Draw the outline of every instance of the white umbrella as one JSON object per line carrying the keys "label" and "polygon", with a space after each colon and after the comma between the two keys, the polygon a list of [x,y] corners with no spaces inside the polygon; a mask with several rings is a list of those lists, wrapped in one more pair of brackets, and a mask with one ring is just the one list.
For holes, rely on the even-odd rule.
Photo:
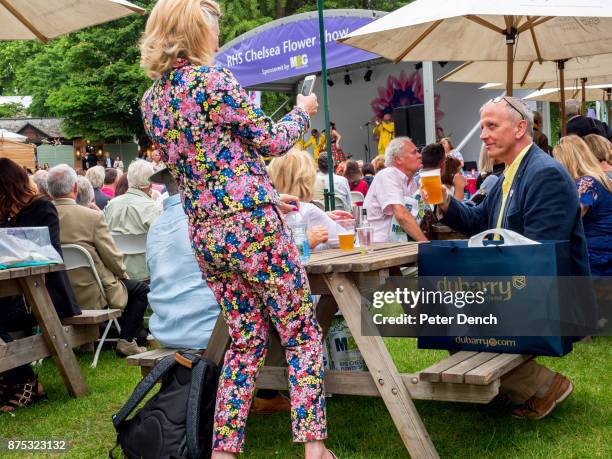
{"label": "white umbrella", "polygon": [[[514,89],[532,89],[536,90],[545,89],[559,88],[559,81],[551,81],[543,83],[526,83],[522,85],[515,82]],[[605,85],[612,82],[612,74],[604,76],[596,77],[591,77],[586,80],[589,85]],[[506,86],[504,83],[487,83],[478,88],[480,89],[497,90],[504,90]],[[578,86],[581,82],[580,79],[569,80],[565,79],[564,87]]]}
{"label": "white umbrella", "polygon": [[[560,88],[559,102],[565,101],[565,87],[569,86],[606,84],[612,82],[612,53],[592,56],[577,57],[564,61],[564,69],[558,69],[558,63],[549,61],[537,62],[514,61],[513,66],[513,72],[517,79],[514,84],[514,89],[531,89]],[[478,83],[494,81],[500,83],[504,81],[506,74],[506,63],[497,61],[468,61],[437,80],[439,82],[449,82]],[[499,89],[502,84],[486,85],[486,89]],[[583,97],[583,110],[586,101]]]}
{"label": "white umbrella", "polygon": [[395,62],[432,60],[441,61],[507,61],[506,78],[507,94],[513,94],[513,61],[561,61],[578,56],[612,53],[612,8],[609,1],[601,0],[506,0],[502,1],[478,0],[417,0],[347,35],[339,41],[358,48],[381,55]]}
{"label": "white umbrella", "polygon": [[25,142],[27,139],[27,137],[7,130],[5,129],[0,129],[0,140],[5,140],[3,139],[20,142]]}
{"label": "white umbrella", "polygon": [[[564,71],[564,78],[567,86],[571,86],[574,81],[580,82],[581,79],[586,78],[589,84],[604,84],[612,81],[610,77],[612,73],[612,54],[599,55],[573,58],[565,62]],[[485,83],[494,82],[499,84],[487,88],[496,89],[505,85],[506,71],[506,63],[498,61],[468,61],[438,79],[439,82]],[[559,87],[560,77],[556,62],[546,61],[540,63],[536,61],[527,62],[523,61],[515,61],[513,65],[513,72],[516,78],[514,84],[515,89],[535,88],[539,89]]]}
{"label": "white umbrella", "polygon": [[[606,85],[588,85],[584,88],[584,92],[582,91],[582,87],[569,87],[565,88],[565,93],[568,98],[579,99],[582,92],[585,101],[598,101],[605,100],[607,96],[607,91],[612,88],[612,84],[608,84]],[[522,98],[525,100],[555,102],[560,102],[561,98],[560,93],[560,88],[548,88],[533,92]]]}
{"label": "white umbrella", "polygon": [[80,29],[114,20],[135,13],[144,14],[144,9],[125,0],[32,0],[25,1],[6,0],[0,0],[0,40],[24,40],[37,39],[45,43],[50,39]]}

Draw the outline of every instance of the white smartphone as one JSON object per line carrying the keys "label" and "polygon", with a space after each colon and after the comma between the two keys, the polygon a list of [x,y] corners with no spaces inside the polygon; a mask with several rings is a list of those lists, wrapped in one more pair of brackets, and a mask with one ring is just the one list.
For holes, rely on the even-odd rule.
{"label": "white smartphone", "polygon": [[304,80],[302,85],[301,94],[305,96],[307,96],[311,94],[314,88],[314,86],[316,79],[316,75],[308,75]]}

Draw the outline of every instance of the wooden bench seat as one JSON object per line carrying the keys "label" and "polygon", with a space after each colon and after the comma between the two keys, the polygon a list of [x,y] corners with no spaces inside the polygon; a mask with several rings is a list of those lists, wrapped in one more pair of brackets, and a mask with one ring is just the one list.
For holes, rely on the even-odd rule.
{"label": "wooden bench seat", "polygon": [[160,360],[169,355],[172,355],[176,352],[181,350],[195,354],[202,353],[202,350],[195,350],[162,348],[147,351],[142,353],[129,356],[126,359],[127,364],[133,366],[140,366],[143,376],[147,374]]}
{"label": "wooden bench seat", "polygon": [[[34,335],[6,343],[0,342],[0,373],[12,368],[45,358],[51,356],[51,352],[46,344],[42,335]],[[63,337],[71,348],[75,348],[87,343],[94,342],[98,337],[99,331],[97,326],[84,326],[62,325],[61,330]]]}
{"label": "wooden bench seat", "polygon": [[[414,399],[486,404],[498,396],[501,376],[532,358],[531,356],[508,354],[465,352],[459,352],[416,374],[400,374],[404,384]],[[333,394],[379,396],[378,388],[368,372],[347,372],[326,370],[325,375],[326,391]],[[127,365],[140,366],[142,375],[146,375],[162,358],[175,353],[178,349],[160,348],[127,357]],[[257,382],[257,388],[265,389],[288,390],[286,368],[269,367],[263,366]],[[188,350],[193,353],[203,352],[196,350]]]}
{"label": "wooden bench seat", "polygon": [[445,383],[481,385],[487,385],[501,377],[515,368],[533,358],[533,356],[527,355],[478,352],[460,351],[437,363],[420,372],[420,380],[436,383],[440,382]]}
{"label": "wooden bench seat", "polygon": [[61,320],[62,324],[79,326],[82,325],[91,325],[100,324],[119,317],[121,316],[121,309],[103,309],[101,310],[83,310],[80,315],[65,318]]}

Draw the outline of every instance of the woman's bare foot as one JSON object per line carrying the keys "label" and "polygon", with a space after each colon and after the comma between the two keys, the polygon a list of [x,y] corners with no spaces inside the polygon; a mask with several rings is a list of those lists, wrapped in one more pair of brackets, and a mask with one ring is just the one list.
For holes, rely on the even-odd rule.
{"label": "woman's bare foot", "polygon": [[335,459],[335,455],[325,447],[324,442],[319,440],[320,441],[313,441],[305,443],[305,459]]}
{"label": "woman's bare foot", "polygon": [[212,456],[211,454],[211,459],[235,459],[236,455],[233,453],[218,451],[213,451]]}

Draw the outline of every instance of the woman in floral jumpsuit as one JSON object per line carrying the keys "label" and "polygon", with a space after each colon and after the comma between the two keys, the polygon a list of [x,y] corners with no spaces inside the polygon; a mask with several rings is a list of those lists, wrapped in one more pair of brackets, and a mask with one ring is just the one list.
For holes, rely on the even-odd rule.
{"label": "woman in floral jumpsuit", "polygon": [[316,112],[316,96],[298,97],[298,105],[276,124],[255,106],[228,69],[212,65],[212,55],[218,48],[218,5],[210,0],[160,0],[151,13],[141,47],[142,65],[155,82],[141,100],[145,129],[180,187],[185,210],[189,219],[190,237],[200,267],[217,298],[230,331],[231,342],[220,377],[215,414],[213,458],[230,457],[243,450],[245,427],[257,375],[266,354],[269,322],[276,328],[286,349],[292,409],[291,413],[294,442],[305,442],[305,458],[333,458],[320,440],[327,438],[322,356],[322,335],[316,320],[306,275],[287,227],[278,211],[279,198],[267,174],[261,156],[275,156],[285,153],[308,129],[311,115]]}

